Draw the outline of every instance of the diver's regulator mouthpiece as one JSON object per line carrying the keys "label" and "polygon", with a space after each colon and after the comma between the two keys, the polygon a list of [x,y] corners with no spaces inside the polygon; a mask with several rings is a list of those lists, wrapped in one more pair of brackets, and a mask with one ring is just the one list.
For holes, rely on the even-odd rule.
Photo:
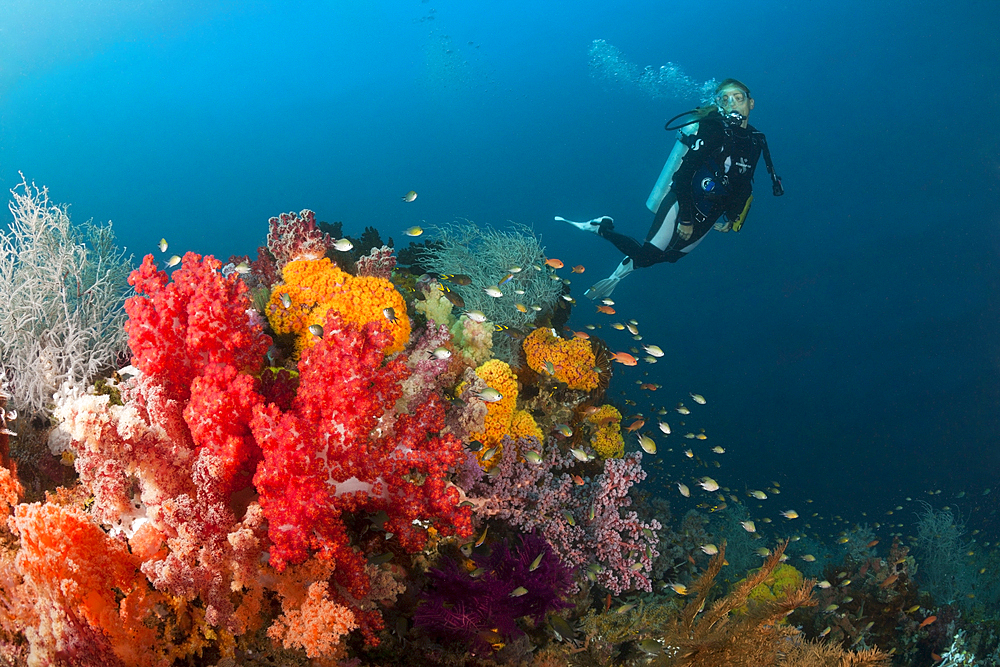
{"label": "diver's regulator mouthpiece", "polygon": [[747,118],[735,110],[727,113],[723,108],[719,107],[718,109],[724,124],[730,127],[740,126]]}

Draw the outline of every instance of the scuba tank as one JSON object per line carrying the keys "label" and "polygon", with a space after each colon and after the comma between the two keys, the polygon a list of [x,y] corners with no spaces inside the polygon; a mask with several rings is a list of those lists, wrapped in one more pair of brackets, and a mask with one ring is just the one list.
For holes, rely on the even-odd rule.
{"label": "scuba tank", "polygon": [[[689,149],[678,137],[648,198],[646,204],[647,208],[655,214],[671,186],[673,176]],[[698,122],[683,127],[680,131],[689,136],[698,132]]]}

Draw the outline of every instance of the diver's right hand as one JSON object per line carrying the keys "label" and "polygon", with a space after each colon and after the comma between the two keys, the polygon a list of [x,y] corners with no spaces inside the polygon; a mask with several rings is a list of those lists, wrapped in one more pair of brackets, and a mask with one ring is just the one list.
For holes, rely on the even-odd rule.
{"label": "diver's right hand", "polygon": [[677,231],[678,235],[681,239],[686,241],[690,239],[693,233],[693,223],[689,222],[682,221],[677,224]]}

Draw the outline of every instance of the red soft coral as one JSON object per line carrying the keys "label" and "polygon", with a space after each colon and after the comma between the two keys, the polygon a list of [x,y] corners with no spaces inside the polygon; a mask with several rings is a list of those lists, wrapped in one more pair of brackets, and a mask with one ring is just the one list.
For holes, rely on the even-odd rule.
{"label": "red soft coral", "polygon": [[211,469],[211,476],[217,480],[212,491],[227,495],[248,486],[261,454],[260,449],[250,432],[250,423],[254,407],[262,405],[263,400],[256,390],[258,383],[255,378],[237,371],[232,365],[214,364],[207,367],[202,375],[193,380],[190,399],[183,414],[199,452],[210,453],[218,466]]}
{"label": "red soft coral", "polygon": [[251,374],[259,372],[270,341],[259,324],[252,322],[246,312],[251,306],[246,287],[236,274],[224,278],[218,270],[222,264],[213,257],[187,252],[179,269],[173,270],[171,282],[166,273],[157,269],[152,255],[147,255],[138,269],[132,272],[129,281],[138,294],[126,301],[125,307],[129,318],[125,326],[134,357],[133,364],[162,384],[173,400],[184,401],[188,399],[193,379],[211,363],[224,363]]}
{"label": "red soft coral", "polygon": [[[371,322],[359,331],[330,310],[324,323],[324,340],[304,353],[300,366],[300,386],[291,410],[283,413],[273,404],[256,410],[252,429],[265,454],[254,478],[261,505],[269,521],[270,563],[281,571],[289,564],[302,563],[312,552],[338,563],[332,577],[351,597],[360,599],[369,592],[364,554],[353,549],[342,514],[388,512],[386,530],[393,533],[403,549],[413,552],[425,546],[427,525],[433,524],[441,534],[471,535],[468,509],[456,507],[459,499],[456,489],[447,487],[446,473],[462,456],[461,441],[450,435],[437,435],[443,426],[444,406],[436,394],[393,423],[394,406],[401,394],[400,383],[409,373],[403,358],[383,362],[383,351],[393,340],[382,323]],[[373,621],[361,614],[358,619],[364,632]]]}

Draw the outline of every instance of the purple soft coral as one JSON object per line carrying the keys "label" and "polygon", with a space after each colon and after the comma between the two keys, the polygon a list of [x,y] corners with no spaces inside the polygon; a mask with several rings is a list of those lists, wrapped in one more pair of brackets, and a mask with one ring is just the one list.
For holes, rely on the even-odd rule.
{"label": "purple soft coral", "polygon": [[456,641],[483,649],[491,642],[490,638],[498,634],[507,641],[524,633],[517,625],[517,619],[528,616],[536,624],[540,623],[548,612],[572,606],[563,600],[573,586],[571,574],[544,540],[530,534],[521,536],[520,544],[510,548],[504,543],[496,543],[489,554],[472,557],[481,573],[475,578],[451,558],[443,558],[440,569],[429,570],[432,587],[423,593],[423,600],[414,617],[415,623],[439,640]]}

